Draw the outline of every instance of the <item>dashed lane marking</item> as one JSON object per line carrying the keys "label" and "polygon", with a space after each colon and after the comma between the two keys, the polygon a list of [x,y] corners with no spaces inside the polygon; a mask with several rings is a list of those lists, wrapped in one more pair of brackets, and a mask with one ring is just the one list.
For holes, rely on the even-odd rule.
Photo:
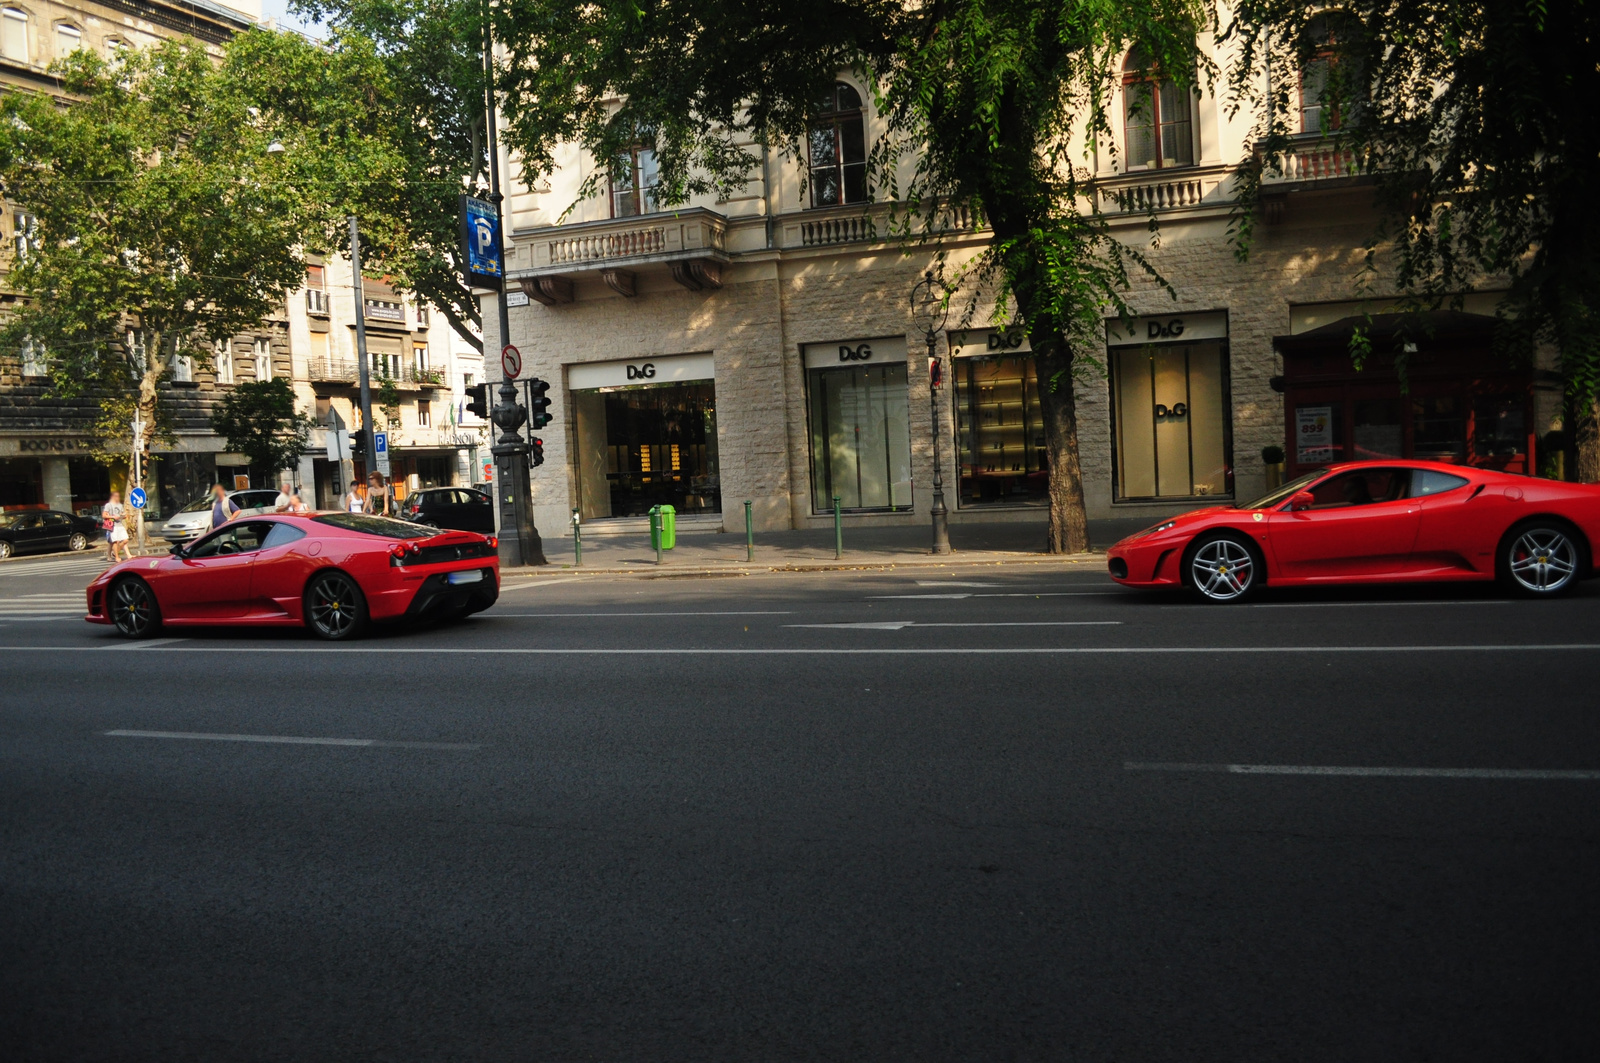
{"label": "dashed lane marking", "polygon": [[1124,769],[1130,771],[1196,773],[1218,773],[1250,775],[1316,776],[1516,780],[1561,781],[1600,781],[1600,770],[1574,769],[1523,769],[1335,766],[1301,765],[1176,763],[1154,762],[1124,762]]}
{"label": "dashed lane marking", "polygon": [[482,747],[477,743],[458,743],[315,737],[156,731],[119,729],[102,732],[105,736],[156,739],[298,745],[322,745],[326,746],[400,748],[446,750],[475,750]]}

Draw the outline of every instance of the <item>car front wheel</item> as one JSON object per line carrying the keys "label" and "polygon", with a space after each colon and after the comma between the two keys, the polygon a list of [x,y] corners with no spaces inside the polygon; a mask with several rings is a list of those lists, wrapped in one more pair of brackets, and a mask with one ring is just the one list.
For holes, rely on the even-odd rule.
{"label": "car front wheel", "polygon": [[118,581],[112,588],[109,597],[111,618],[120,635],[130,638],[145,638],[157,633],[161,624],[160,610],[150,586],[137,577],[127,577]]}
{"label": "car front wheel", "polygon": [[323,573],[314,578],[305,593],[305,622],[314,635],[324,640],[335,641],[355,638],[366,628],[368,616],[364,597],[353,579],[341,572],[333,571]]}
{"label": "car front wheel", "polygon": [[1574,586],[1580,577],[1584,559],[1583,546],[1571,529],[1555,521],[1538,521],[1514,529],[1503,546],[1500,559],[1500,574],[1503,582],[1514,592],[1533,597],[1552,597],[1566,592]]}
{"label": "car front wheel", "polygon": [[1185,574],[1189,586],[1203,601],[1229,603],[1243,600],[1251,595],[1263,580],[1262,562],[1255,547],[1241,536],[1228,532],[1200,538],[1186,554]]}
{"label": "car front wheel", "polygon": [[8,559],[13,554],[13,545],[8,541],[0,540],[0,560]]}

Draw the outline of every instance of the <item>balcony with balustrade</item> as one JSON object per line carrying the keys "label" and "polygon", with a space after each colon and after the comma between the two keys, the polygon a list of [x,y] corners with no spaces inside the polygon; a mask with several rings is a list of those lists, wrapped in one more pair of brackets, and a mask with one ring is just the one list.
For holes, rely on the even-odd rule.
{"label": "balcony with balustrade", "polygon": [[727,218],[707,208],[688,208],[677,211],[550,227],[519,235],[518,242],[530,248],[532,267],[511,273],[509,279],[518,283],[530,299],[548,306],[572,301],[574,278],[599,276],[611,289],[628,298],[636,294],[639,274],[649,272],[668,274],[681,286],[694,291],[721,288],[723,270],[730,259],[726,248]]}
{"label": "balcony with balustrade", "polygon": [[1234,200],[1232,184],[1233,167],[1213,165],[1139,171],[1098,178],[1092,184],[1100,210],[1107,215],[1194,214],[1218,209],[1229,210]]}

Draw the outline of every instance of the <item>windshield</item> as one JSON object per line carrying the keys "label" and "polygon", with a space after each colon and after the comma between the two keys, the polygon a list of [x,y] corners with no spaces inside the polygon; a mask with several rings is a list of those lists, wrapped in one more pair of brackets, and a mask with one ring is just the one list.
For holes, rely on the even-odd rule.
{"label": "windshield", "polygon": [[16,519],[16,514],[0,513],[0,528],[9,527]]}
{"label": "windshield", "polygon": [[396,539],[413,539],[424,538],[437,534],[437,530],[398,520],[375,515],[344,513],[329,513],[312,518],[318,522],[349,530]]}
{"label": "windshield", "polygon": [[1327,469],[1323,468],[1312,471],[1260,498],[1250,502],[1238,504],[1233,508],[1247,510],[1269,508],[1285,501],[1290,497],[1327,473]]}

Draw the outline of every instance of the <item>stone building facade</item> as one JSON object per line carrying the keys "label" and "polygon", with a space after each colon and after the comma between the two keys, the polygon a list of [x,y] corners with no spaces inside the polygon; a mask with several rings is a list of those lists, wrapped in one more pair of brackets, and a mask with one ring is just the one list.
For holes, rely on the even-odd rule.
{"label": "stone building facade", "polygon": [[[822,117],[806,169],[771,151],[739,197],[662,211],[648,198],[653,159],[642,150],[611,180],[609,193],[579,200],[579,188],[597,164],[573,149],[541,188],[520,185],[514,160],[506,164],[510,335],[529,374],[549,380],[556,421],[542,431],[547,463],[533,474],[534,519],[548,535],[568,527],[574,510],[586,521],[634,517],[654,503],[671,503],[687,518],[741,530],[746,499],[760,529],[824,526],[835,494],[853,523],[921,523],[927,521],[937,437],[952,521],[1041,519],[1047,480],[1033,376],[1023,341],[992,326],[994,307],[960,297],[936,348],[947,381],[930,398],[929,367],[908,299],[936,245],[890,239],[887,207],[866,201],[864,176],[851,170],[877,131],[869,93],[846,72]],[[1112,101],[1126,119],[1117,153],[1083,153],[1117,237],[1144,252],[1175,292],[1137,276],[1127,300],[1140,316],[1130,327],[1108,315],[1105,346],[1076,382],[1082,464],[1090,518],[1148,516],[1257,496],[1281,469],[1268,469],[1263,448],[1284,447],[1287,470],[1342,458],[1416,455],[1534,470],[1536,438],[1559,417],[1559,391],[1540,373],[1484,382],[1481,363],[1497,293],[1470,292],[1448,335],[1396,333],[1395,344],[1441,370],[1423,394],[1404,391],[1381,350],[1367,367],[1320,365],[1298,374],[1295,337],[1383,326],[1393,299],[1382,272],[1366,273],[1365,248],[1376,226],[1371,179],[1323,136],[1313,94],[1304,94],[1303,136],[1270,176],[1250,255],[1241,260],[1231,239],[1239,169],[1255,149],[1248,115],[1230,116],[1214,97],[1151,83],[1133,69]],[[969,218],[941,218],[937,246],[953,266],[979,252],[990,236]],[[485,378],[498,379],[500,336],[486,341]]]}

